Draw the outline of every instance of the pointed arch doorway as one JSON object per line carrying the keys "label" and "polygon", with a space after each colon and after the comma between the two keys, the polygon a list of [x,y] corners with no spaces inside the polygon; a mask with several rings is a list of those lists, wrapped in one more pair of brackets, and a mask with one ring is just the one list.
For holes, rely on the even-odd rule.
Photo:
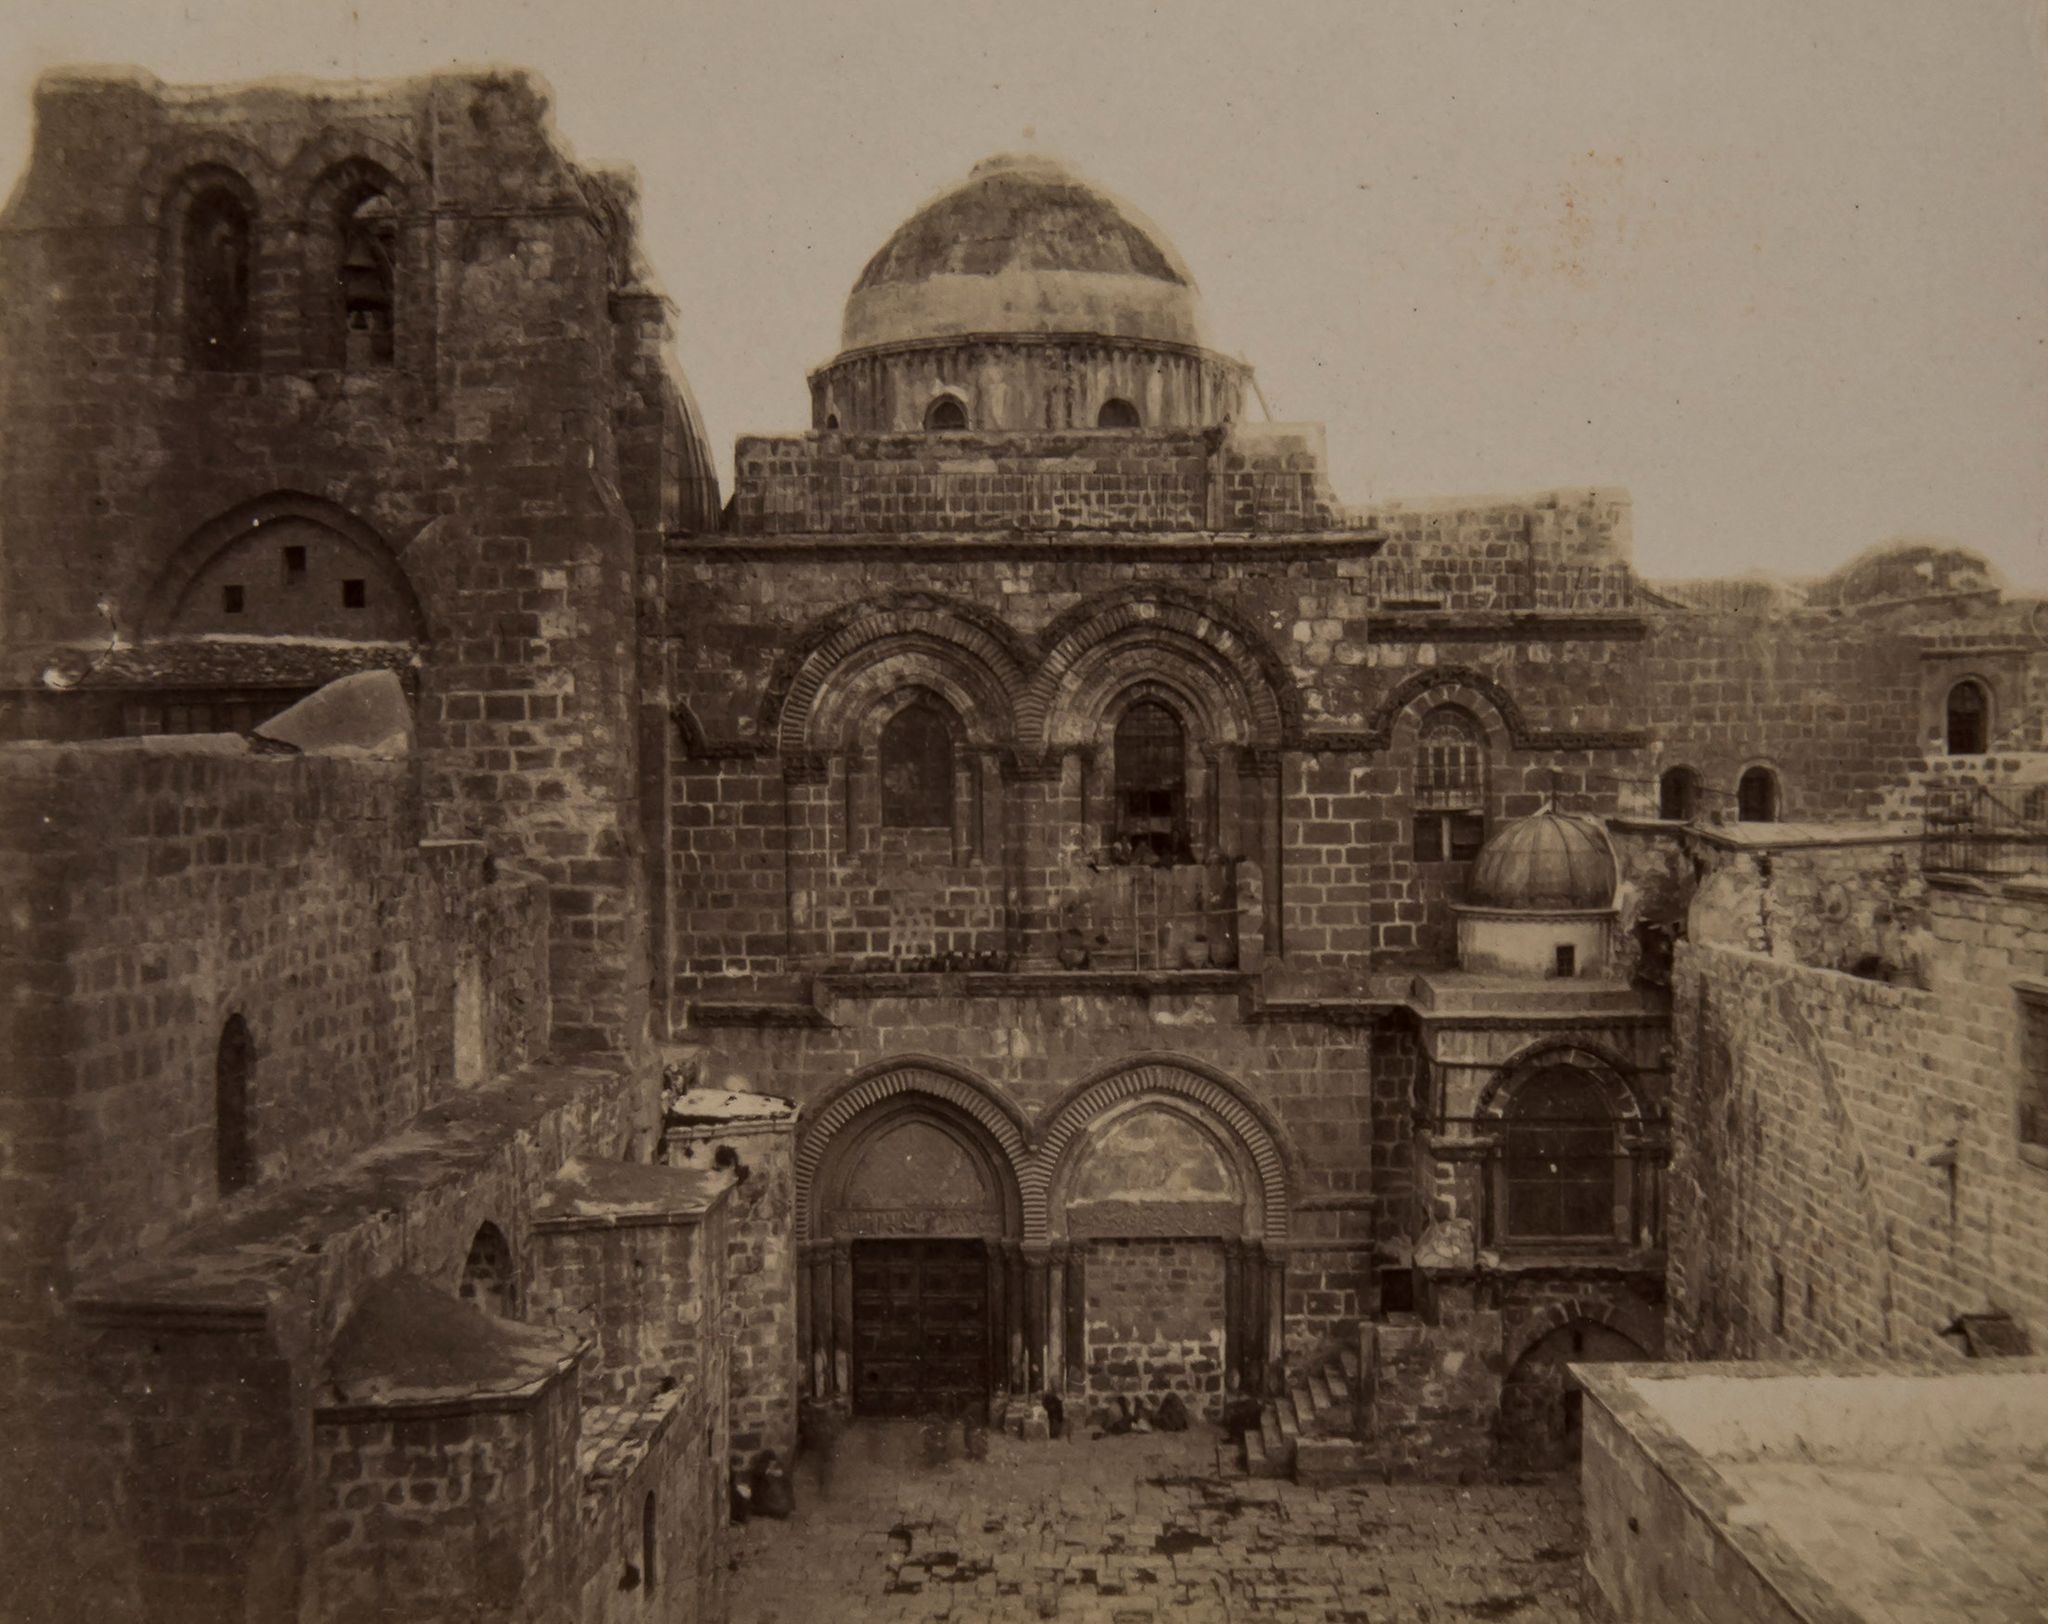
{"label": "pointed arch doorway", "polygon": [[810,1398],[847,1406],[855,1416],[986,1415],[991,1394],[1021,1387],[1023,1265],[1016,1161],[1023,1145],[1021,1129],[985,1091],[959,1077],[903,1067],[859,1081],[824,1103],[807,1128],[798,1153],[799,1337]]}

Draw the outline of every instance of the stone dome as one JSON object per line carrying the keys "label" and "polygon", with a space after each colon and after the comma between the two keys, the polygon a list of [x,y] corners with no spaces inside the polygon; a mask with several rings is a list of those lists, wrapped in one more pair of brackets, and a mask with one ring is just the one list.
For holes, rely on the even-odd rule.
{"label": "stone dome", "polygon": [[1595,820],[1547,809],[1505,826],[1487,842],[1474,862],[1468,881],[1466,906],[1532,912],[1605,910],[1612,906],[1618,879],[1616,859],[1604,830]]}
{"label": "stone dome", "polygon": [[1205,343],[1194,281],[1176,252],[1142,216],[1055,160],[1033,155],[998,155],[976,165],[967,179],[916,211],[869,261],[847,301],[842,343],[848,351],[974,334],[1089,334],[1202,347]]}

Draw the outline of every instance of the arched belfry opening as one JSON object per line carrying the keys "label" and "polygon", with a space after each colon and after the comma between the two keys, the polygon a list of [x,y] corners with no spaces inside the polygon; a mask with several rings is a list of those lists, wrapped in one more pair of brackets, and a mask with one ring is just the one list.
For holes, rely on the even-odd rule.
{"label": "arched belfry opening", "polygon": [[847,1406],[855,1416],[963,1415],[983,1419],[993,1392],[1027,1390],[1023,1208],[1017,1173],[1023,1133],[986,1086],[950,1072],[905,1065],[861,1078],[823,1103],[807,1123],[798,1153],[799,1343],[811,1398]]}

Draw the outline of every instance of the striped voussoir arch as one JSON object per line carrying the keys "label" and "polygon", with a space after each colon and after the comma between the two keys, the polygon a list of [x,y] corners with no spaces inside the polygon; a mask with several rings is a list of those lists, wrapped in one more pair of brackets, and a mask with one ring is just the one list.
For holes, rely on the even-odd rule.
{"label": "striped voussoir arch", "polygon": [[1022,677],[1014,653],[979,623],[947,608],[874,606],[838,626],[808,649],[786,683],[773,684],[764,699],[762,722],[772,727],[780,749],[793,752],[804,748],[812,714],[824,685],[853,654],[878,643],[897,641],[913,646],[951,651],[998,693],[1014,691]]}
{"label": "striped voussoir arch", "polygon": [[795,1229],[799,1243],[811,1239],[812,1192],[821,1162],[836,1135],[864,1112],[891,1099],[910,1094],[940,1100],[965,1113],[987,1132],[1021,1188],[1030,1153],[1025,1133],[1018,1119],[997,1102],[988,1087],[930,1062],[903,1061],[853,1081],[825,1100],[801,1127],[795,1158]]}
{"label": "striped voussoir arch", "polygon": [[1172,1062],[1143,1062],[1094,1081],[1057,1108],[1041,1131],[1031,1157],[1020,1170],[1026,1241],[1044,1241],[1050,1237],[1050,1184],[1074,1141],[1105,1111],[1126,1100],[1147,1094],[1177,1097],[1195,1103],[1230,1129],[1244,1146],[1256,1170],[1261,1187],[1263,1240],[1285,1241],[1289,1227],[1288,1181],[1284,1156],[1265,1123],[1234,1091],[1209,1076]]}

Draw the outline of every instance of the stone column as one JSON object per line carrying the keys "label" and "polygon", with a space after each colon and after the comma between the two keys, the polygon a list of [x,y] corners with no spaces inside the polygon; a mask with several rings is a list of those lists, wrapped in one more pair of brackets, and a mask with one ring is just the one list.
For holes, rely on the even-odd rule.
{"label": "stone column", "polygon": [[1027,1247],[1024,1252],[1026,1377],[1028,1392],[1035,1394],[1045,1391],[1049,1385],[1047,1374],[1047,1297],[1049,1256],[1043,1244]]}
{"label": "stone column", "polygon": [[1284,1377],[1285,1361],[1284,1322],[1287,1260],[1284,1247],[1268,1241],[1264,1246],[1263,1269],[1264,1279],[1263,1380],[1268,1391],[1277,1391]]}
{"label": "stone column", "polygon": [[1244,1389],[1245,1337],[1245,1286],[1243,1264],[1244,1245],[1240,1239],[1227,1237],[1223,1243],[1225,1272],[1224,1301],[1225,1330],[1224,1381],[1226,1395],[1234,1394]]}
{"label": "stone column", "polygon": [[1046,1390],[1064,1392],[1066,1384],[1066,1337],[1068,1250],[1064,1243],[1055,1242],[1048,1253],[1046,1356]]}
{"label": "stone column", "polygon": [[853,1346],[853,1296],[850,1240],[836,1239],[831,1244],[833,1358],[831,1368],[832,1394],[851,1398],[853,1392],[851,1369]]}

